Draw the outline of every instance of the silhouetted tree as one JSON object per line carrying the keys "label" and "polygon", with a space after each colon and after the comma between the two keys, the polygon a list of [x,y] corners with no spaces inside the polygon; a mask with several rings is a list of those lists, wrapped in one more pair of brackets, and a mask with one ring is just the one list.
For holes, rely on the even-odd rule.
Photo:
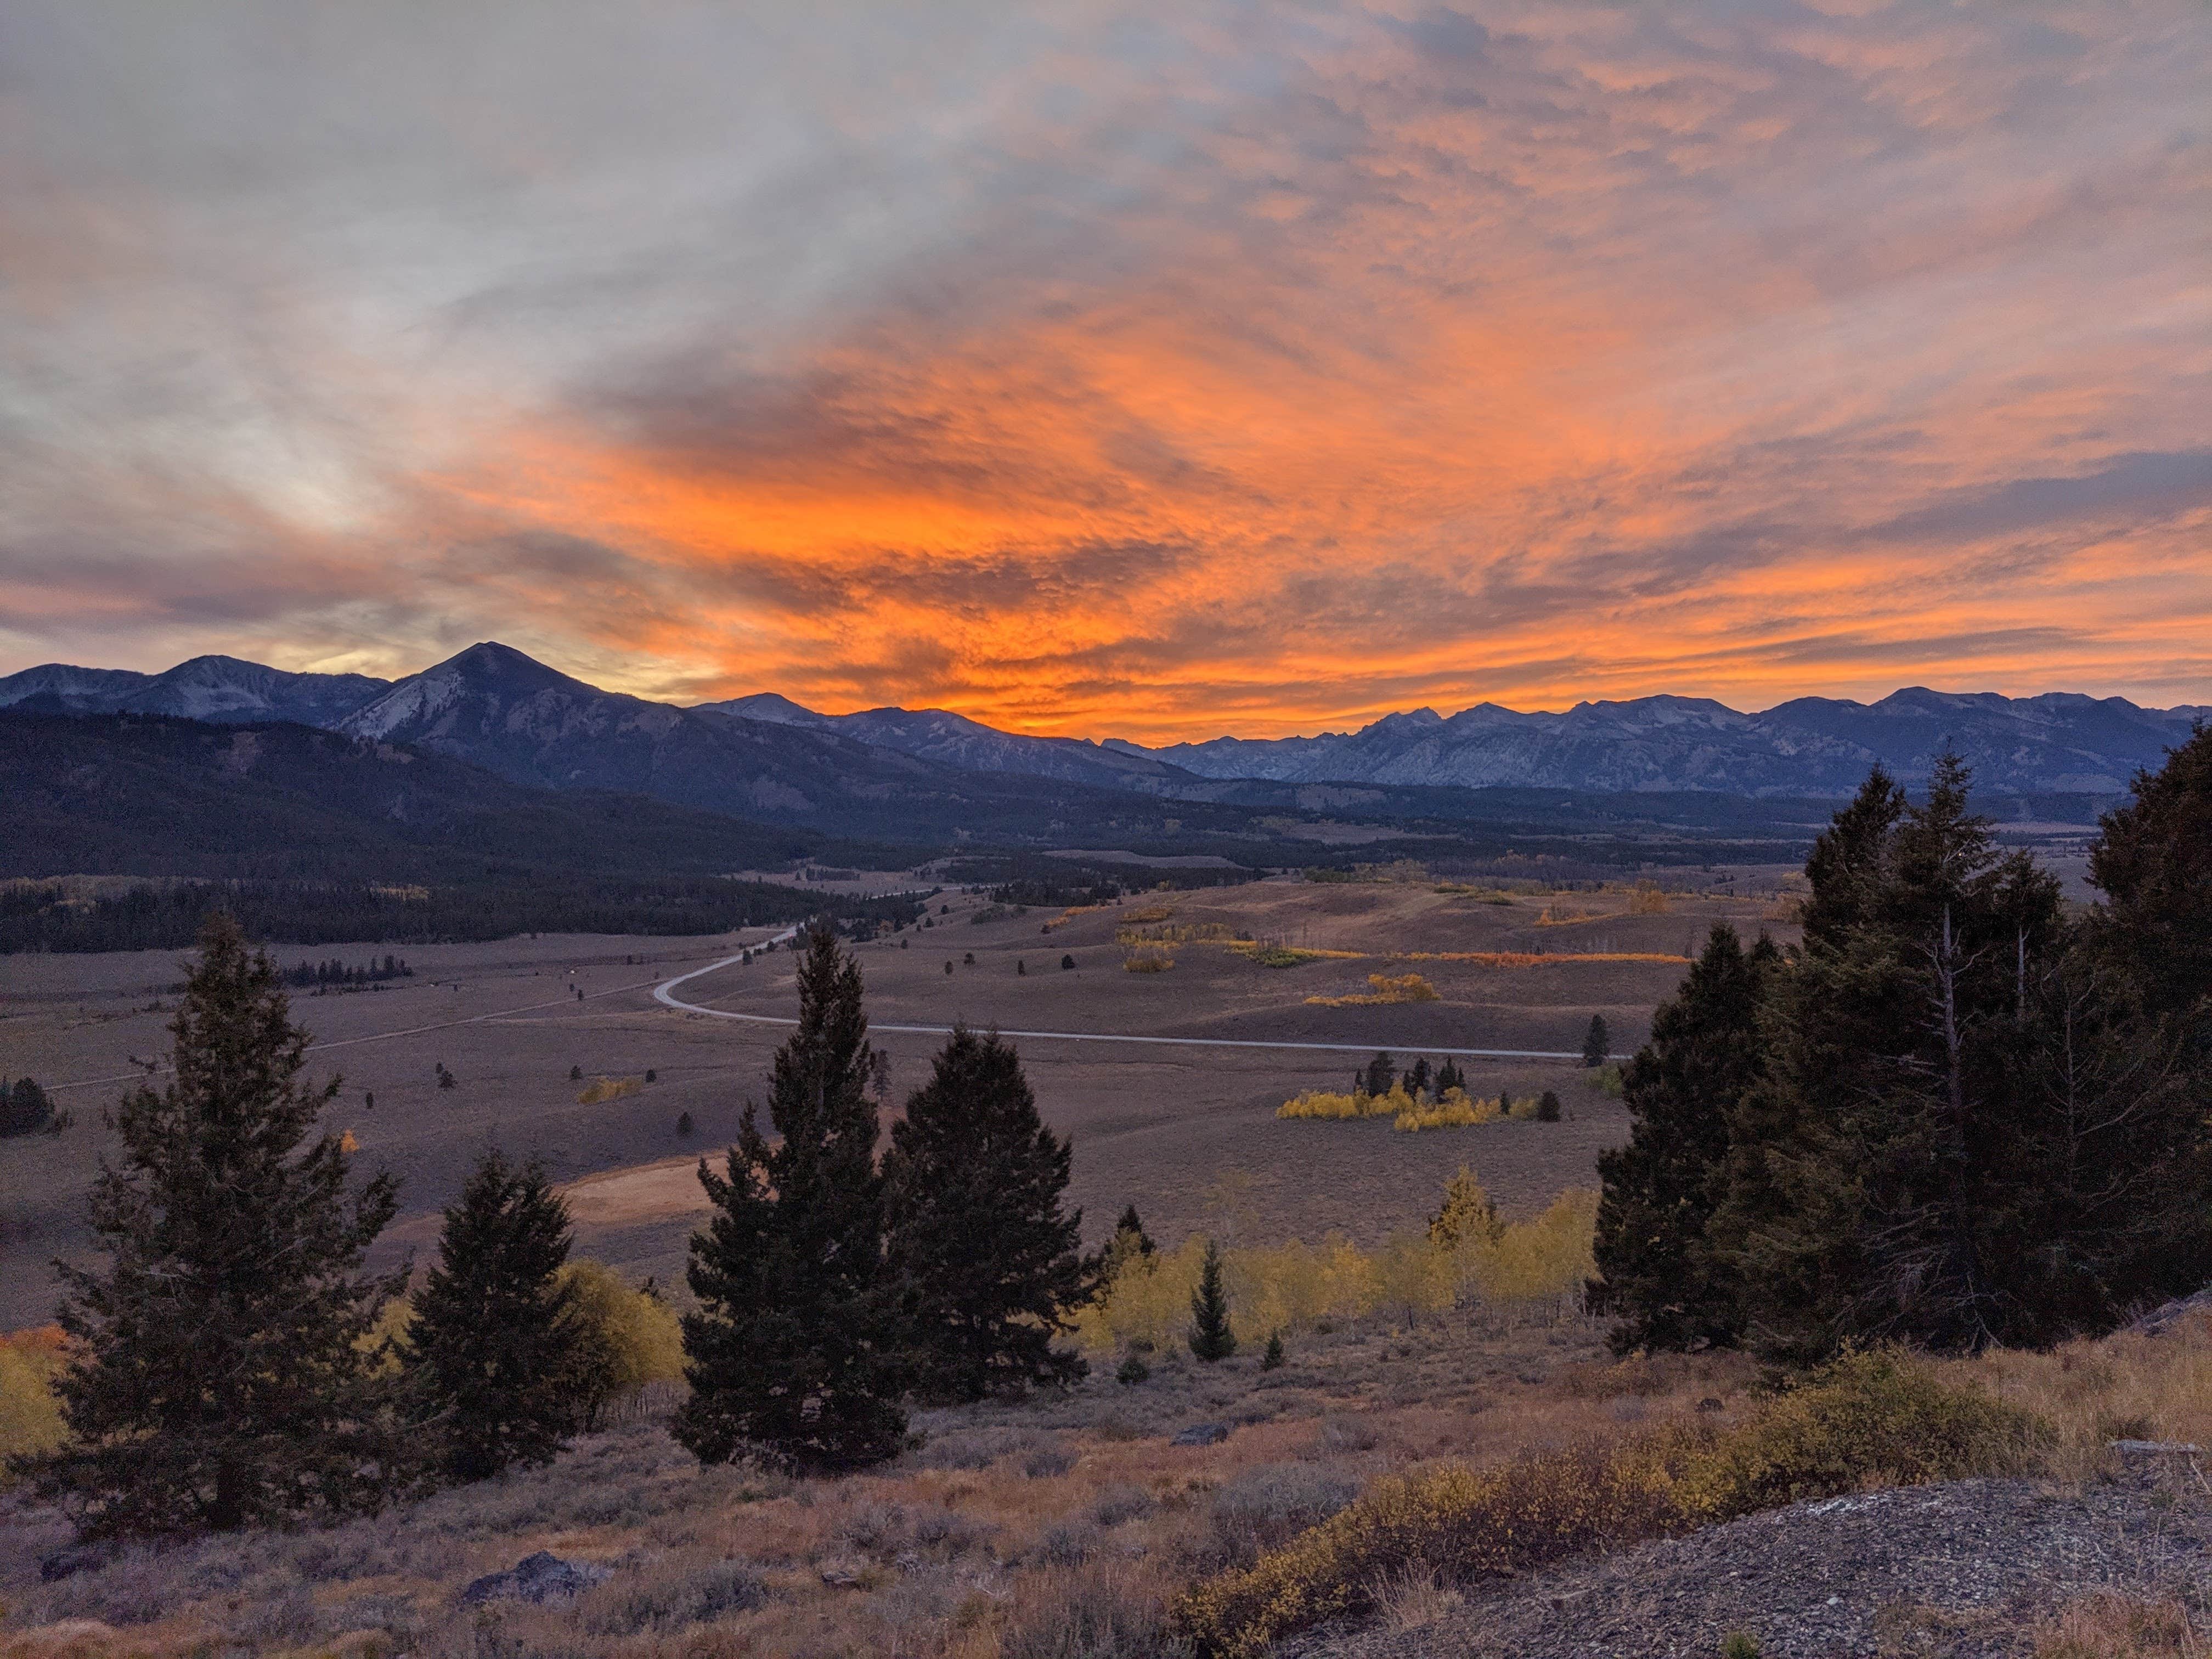
{"label": "silhouetted tree", "polygon": [[769,1117],[781,1141],[771,1146],[749,1101],[721,1177],[702,1159],[699,1176],[714,1211],[705,1231],[693,1234],[688,1279],[700,1306],[683,1322],[691,1394],[672,1425],[676,1438],[705,1462],[723,1462],[747,1450],[790,1469],[826,1473],[851,1470],[895,1455],[905,1433],[896,1310],[882,1268],[882,1183],[873,1157],[878,1127],[859,967],[824,927],[811,931],[799,972],[799,1025],[775,1054]]}
{"label": "silhouetted tree", "polygon": [[1379,1051],[1369,1065],[1362,1079],[1360,1091],[1371,1096],[1379,1097],[1389,1093],[1395,1077],[1395,1061],[1387,1051]]}
{"label": "silhouetted tree", "polygon": [[337,1134],[309,1135],[339,1085],[304,1081],[307,1034],[292,1023],[277,971],[264,953],[250,953],[235,922],[222,914],[208,919],[173,1021],[171,1080],[161,1090],[141,1084],[109,1115],[120,1161],[103,1163],[91,1194],[90,1226],[107,1259],[100,1269],[56,1264],[67,1291],[58,1317],[73,1347],[57,1387],[71,1443],[24,1466],[40,1495],[64,1502],[88,1535],[185,1534],[374,1510],[400,1486],[404,1465],[389,1389],[368,1334],[406,1275],[362,1276],[362,1256],[396,1211],[396,1182],[380,1174],[349,1196],[350,1161]]}
{"label": "silhouetted tree", "polygon": [[1054,1350],[1052,1339],[1066,1328],[1064,1311],[1083,1298],[1087,1276],[1079,1252],[1081,1214],[1064,1206],[1070,1170],[1070,1146],[1043,1124],[1012,1045],[959,1025],[935,1057],[929,1082],[909,1096],[884,1161],[887,1266],[896,1291],[920,1391],[933,1398],[967,1400],[1070,1382],[1084,1370],[1079,1357]]}
{"label": "silhouetted tree", "polygon": [[1583,1064],[1589,1068],[1598,1068],[1607,1064],[1610,1050],[1610,1036],[1607,1024],[1602,1016],[1594,1014],[1586,1030],[1583,1048]]}
{"label": "silhouetted tree", "polygon": [[447,1475],[465,1481],[485,1479],[513,1466],[550,1462],[575,1427],[566,1382],[580,1357],[581,1338],[556,1277],[568,1257],[572,1239],[567,1207],[534,1161],[516,1170],[493,1150],[476,1164],[457,1203],[446,1210],[438,1260],[415,1299],[405,1363],[415,1412],[437,1446],[437,1460]]}
{"label": "silhouetted tree", "polygon": [[1734,1346],[1743,1329],[1741,1285],[1707,1236],[1707,1220],[1726,1194],[1732,1121],[1744,1096],[1766,1071],[1759,1018],[1780,955],[1765,936],[1747,953],[1731,926],[1718,923],[1675,994],[1655,1012],[1651,1037],[1626,1066],[1622,1093],[1632,1121],[1629,1143],[1600,1156],[1602,1191],[1594,1248],[1599,1275],[1589,1287],[1591,1308],[1617,1319],[1610,1338],[1615,1352]]}

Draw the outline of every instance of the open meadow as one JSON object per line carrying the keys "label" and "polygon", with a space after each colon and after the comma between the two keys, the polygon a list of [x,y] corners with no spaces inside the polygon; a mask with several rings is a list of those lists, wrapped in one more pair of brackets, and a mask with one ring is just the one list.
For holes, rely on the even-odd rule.
{"label": "open meadow", "polygon": [[[1592,1184],[1595,1154],[1625,1133],[1625,1116],[1575,1061],[1463,1060],[1473,1095],[1559,1093],[1565,1118],[1398,1133],[1388,1121],[1280,1121],[1275,1109],[1302,1091],[1344,1088],[1376,1047],[1407,1061],[1451,1048],[1577,1051],[1592,1014],[1606,1018],[1615,1053],[1632,1050],[1683,969],[1682,955],[1717,919],[1787,933],[1760,901],[1611,892],[1510,895],[1415,882],[1276,882],[1154,895],[1093,910],[1018,909],[952,891],[933,902],[930,924],[858,946],[876,1025],[969,1023],[1009,1029],[1343,1045],[1342,1051],[1133,1045],[1023,1039],[1018,1045],[1046,1118],[1075,1142],[1074,1194],[1094,1242],[1131,1201],[1164,1241],[1200,1228],[1255,1243],[1342,1231],[1366,1248],[1426,1216],[1450,1172],[1469,1163],[1510,1216],[1534,1214],[1568,1186]],[[294,996],[296,1015],[319,1041],[314,1073],[344,1079],[328,1120],[404,1180],[402,1213],[380,1251],[424,1255],[470,1163],[488,1143],[544,1162],[574,1189],[580,1251],[673,1286],[699,1203],[694,1160],[726,1143],[784,1029],[664,1008],[651,988],[769,937],[760,931],[708,939],[554,936],[406,949],[411,975],[374,989]],[[41,1322],[54,1298],[46,1259],[81,1249],[82,1197],[103,1145],[99,1116],[133,1064],[162,1050],[179,958],[166,951],[0,957],[0,1073],[39,1078],[76,1121],[64,1133],[0,1140],[0,1243],[9,1266],[0,1288],[0,1327]],[[703,1006],[780,1018],[793,1012],[793,958],[780,950],[687,983],[680,994]],[[893,1106],[925,1076],[937,1036],[883,1031]],[[1376,975],[1425,980],[1434,1000],[1364,1002]],[[277,950],[277,959],[380,960],[388,946]]]}

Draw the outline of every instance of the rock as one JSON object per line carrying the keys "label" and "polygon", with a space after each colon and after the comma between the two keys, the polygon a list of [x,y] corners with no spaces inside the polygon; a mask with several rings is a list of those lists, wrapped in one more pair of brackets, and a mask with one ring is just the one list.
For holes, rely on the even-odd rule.
{"label": "rock", "polygon": [[2149,1335],[2160,1335],[2182,1320],[2193,1315],[2212,1313],[2212,1286],[2185,1297],[2170,1301],[2136,1319],[2126,1329]]}
{"label": "rock", "polygon": [[568,1562],[542,1550],[526,1558],[510,1571],[489,1575],[473,1581],[460,1593],[460,1605],[470,1606],[496,1601],[518,1601],[536,1604],[566,1599],[611,1577],[611,1570],[597,1564]]}
{"label": "rock", "polygon": [[1231,1436],[1231,1427],[1227,1423],[1213,1422],[1188,1426],[1174,1435],[1170,1443],[1174,1446],[1203,1446],[1217,1444],[1225,1441]]}
{"label": "rock", "polygon": [[2200,1455],[2203,1449],[2195,1443],[2120,1438],[2108,1442],[2108,1448],[2123,1456],[2181,1456],[2192,1458]]}
{"label": "rock", "polygon": [[851,1588],[860,1585],[862,1577],[862,1569],[850,1563],[832,1562],[819,1568],[819,1578],[825,1586],[835,1588]]}
{"label": "rock", "polygon": [[106,1566],[112,1557],[112,1547],[102,1544],[70,1547],[53,1552],[41,1558],[39,1564],[40,1578],[46,1583],[58,1582],[84,1571],[96,1571]]}

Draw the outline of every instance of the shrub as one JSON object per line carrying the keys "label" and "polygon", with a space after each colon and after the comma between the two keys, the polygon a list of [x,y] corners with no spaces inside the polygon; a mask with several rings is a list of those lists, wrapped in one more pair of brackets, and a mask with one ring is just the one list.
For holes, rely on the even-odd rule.
{"label": "shrub", "polygon": [[1814,1373],[1771,1402],[1753,1420],[1726,1437],[1684,1478],[1684,1491],[1697,1510],[1720,1519],[1814,1498],[1875,1487],[1916,1485],[1974,1474],[2015,1474],[2033,1467],[2052,1442],[2051,1430],[2038,1418],[1990,1396],[1942,1382],[1929,1366],[1892,1350],[1850,1353]]}
{"label": "shrub", "polygon": [[1540,1121],[1553,1122],[1560,1121],[1562,1116],[1562,1103],[1555,1091],[1547,1089],[1542,1091],[1538,1099],[1534,1114],[1535,1119]]}
{"label": "shrub", "polygon": [[579,1104],[591,1105],[625,1097],[640,1091],[643,1085],[641,1079],[635,1077],[609,1078],[602,1077],[594,1079],[575,1097]]}
{"label": "shrub", "polygon": [[1312,996],[1305,1000],[1308,1005],[1330,1006],[1368,1006],[1437,1001],[1439,998],[1432,984],[1419,972],[1394,976],[1378,973],[1368,975],[1370,993],[1336,997]]}
{"label": "shrub", "polygon": [[1060,968],[1064,972],[1074,969],[1076,964],[1072,954],[1064,954],[1060,961]]}
{"label": "shrub", "polygon": [[1125,1387],[1139,1385],[1149,1380],[1152,1373],[1149,1365],[1139,1356],[1133,1352],[1124,1358],[1115,1372],[1116,1382]]}
{"label": "shrub", "polygon": [[7,1461],[19,1456],[51,1451],[64,1443],[67,1433],[52,1385],[64,1364],[63,1335],[58,1327],[50,1326],[0,1337],[0,1487],[11,1483]]}
{"label": "shrub", "polygon": [[1168,971],[1175,966],[1175,957],[1164,951],[1155,947],[1143,947],[1132,951],[1124,960],[1125,971],[1141,974],[1155,974]]}
{"label": "shrub", "polygon": [[1534,1455],[1484,1471],[1451,1464],[1415,1476],[1387,1478],[1341,1514],[1260,1558],[1251,1569],[1219,1575],[1188,1591],[1176,1608],[1179,1626],[1206,1654],[1243,1659],[1293,1631],[1372,1610],[1378,1586],[1421,1572],[1463,1582],[1519,1574],[1571,1554],[1672,1534],[1779,1504],[1886,1486],[2023,1471],[2051,1437],[2039,1419],[1977,1392],[1944,1384],[1928,1364],[1889,1352],[1849,1355],[1775,1400],[1748,1424],[1723,1436],[1707,1429],[1673,1428],[1612,1449],[1589,1444]]}

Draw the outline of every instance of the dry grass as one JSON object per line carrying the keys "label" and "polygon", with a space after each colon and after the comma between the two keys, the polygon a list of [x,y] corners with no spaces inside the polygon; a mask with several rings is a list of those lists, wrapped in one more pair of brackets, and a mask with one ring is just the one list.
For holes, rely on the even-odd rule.
{"label": "dry grass", "polygon": [[2201,1659],[2212,1651],[2212,1633],[2185,1605],[2167,1597],[2148,1601],[2115,1592],[2102,1592],[2073,1601],[2053,1615],[2038,1633],[2033,1659]]}
{"label": "dry grass", "polygon": [[576,1095],[577,1103],[584,1105],[595,1105],[623,1098],[638,1093],[644,1087],[642,1077],[598,1077]]}

